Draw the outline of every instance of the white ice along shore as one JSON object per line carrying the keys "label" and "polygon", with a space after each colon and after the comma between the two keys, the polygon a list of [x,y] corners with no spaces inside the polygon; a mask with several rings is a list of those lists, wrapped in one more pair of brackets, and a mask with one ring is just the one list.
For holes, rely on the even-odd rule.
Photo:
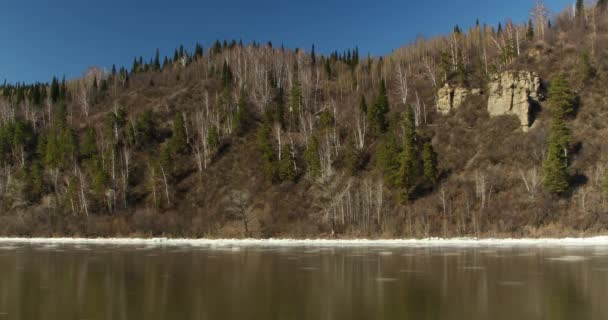
{"label": "white ice along shore", "polygon": [[565,247],[576,246],[582,247],[603,246],[608,247],[608,236],[586,238],[538,239],[486,239],[464,238],[443,239],[439,238],[417,239],[372,240],[366,239],[344,240],[320,239],[188,239],[154,238],[147,239],[135,238],[0,238],[0,244],[37,244],[46,245],[50,244],[61,245],[108,245],[131,246],[160,246],[203,247],[390,247],[394,248],[403,247],[467,247],[504,246],[508,247],[519,246]]}

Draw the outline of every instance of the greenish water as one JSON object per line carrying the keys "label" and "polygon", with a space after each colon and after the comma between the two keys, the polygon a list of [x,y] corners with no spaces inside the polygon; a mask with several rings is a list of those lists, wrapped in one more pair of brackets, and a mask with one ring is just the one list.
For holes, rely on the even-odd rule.
{"label": "greenish water", "polygon": [[608,247],[569,248],[509,247],[451,248],[425,247],[395,248],[225,248],[84,246],[69,245],[57,246],[0,244],[0,319],[440,319],[608,319]]}

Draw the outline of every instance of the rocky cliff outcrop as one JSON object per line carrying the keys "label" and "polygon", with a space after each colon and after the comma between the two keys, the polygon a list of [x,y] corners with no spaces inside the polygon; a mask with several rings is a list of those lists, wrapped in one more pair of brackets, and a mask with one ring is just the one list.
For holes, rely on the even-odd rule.
{"label": "rocky cliff outcrop", "polygon": [[494,76],[489,84],[488,99],[488,111],[491,116],[513,115],[518,117],[524,132],[528,131],[533,121],[532,113],[533,105],[539,101],[541,88],[541,80],[537,73],[524,71],[516,72],[509,71],[498,74]]}
{"label": "rocky cliff outcrop", "polygon": [[456,110],[463,104],[466,99],[471,93],[468,89],[461,87],[452,87],[446,83],[444,87],[439,90],[438,93],[437,108],[439,113],[444,114],[449,114],[451,110]]}

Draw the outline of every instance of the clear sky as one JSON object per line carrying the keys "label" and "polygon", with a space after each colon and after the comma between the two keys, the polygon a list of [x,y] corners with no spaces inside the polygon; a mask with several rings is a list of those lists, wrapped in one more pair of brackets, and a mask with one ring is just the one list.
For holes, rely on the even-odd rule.
{"label": "clear sky", "polygon": [[[89,66],[111,67],[114,62],[118,66],[130,66],[134,56],[143,55],[146,60],[153,56],[157,47],[163,55],[172,55],[174,48],[182,44],[190,50],[198,40],[207,49],[215,39],[242,39],[247,43],[253,41],[264,42],[271,41],[277,46],[310,48],[314,42],[318,52],[328,53],[358,46],[362,55],[369,53],[373,55],[386,54],[422,35],[428,36],[450,32],[456,24],[465,28],[473,24],[478,17],[480,22],[494,25],[508,17],[517,22],[526,21],[534,0],[351,0],[347,1],[319,0],[296,1],[290,0],[164,0],[25,0],[3,3],[0,10],[0,81],[48,81],[54,75],[70,78],[78,76]],[[544,0],[554,13],[560,11],[574,0]]]}

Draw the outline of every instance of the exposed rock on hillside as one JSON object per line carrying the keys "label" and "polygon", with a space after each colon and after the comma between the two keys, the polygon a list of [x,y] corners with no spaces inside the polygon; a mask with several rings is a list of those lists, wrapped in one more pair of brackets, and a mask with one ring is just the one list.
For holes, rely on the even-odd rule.
{"label": "exposed rock on hillside", "polygon": [[445,86],[440,89],[439,89],[438,93],[437,102],[437,111],[442,114],[447,114],[451,111],[452,107],[453,95],[453,89],[446,82]]}
{"label": "exposed rock on hillside", "polygon": [[450,113],[450,111],[455,110],[462,106],[464,102],[469,95],[481,95],[481,89],[474,89],[470,91],[469,89],[462,87],[452,87],[446,83],[445,86],[438,91],[438,99],[437,106],[438,112],[445,115]]}
{"label": "exposed rock on hillside", "polygon": [[541,80],[537,73],[525,71],[516,72],[508,71],[494,76],[488,86],[489,90],[488,111],[491,116],[514,115],[519,118],[523,131],[527,132],[533,122],[533,107],[540,100]]}

